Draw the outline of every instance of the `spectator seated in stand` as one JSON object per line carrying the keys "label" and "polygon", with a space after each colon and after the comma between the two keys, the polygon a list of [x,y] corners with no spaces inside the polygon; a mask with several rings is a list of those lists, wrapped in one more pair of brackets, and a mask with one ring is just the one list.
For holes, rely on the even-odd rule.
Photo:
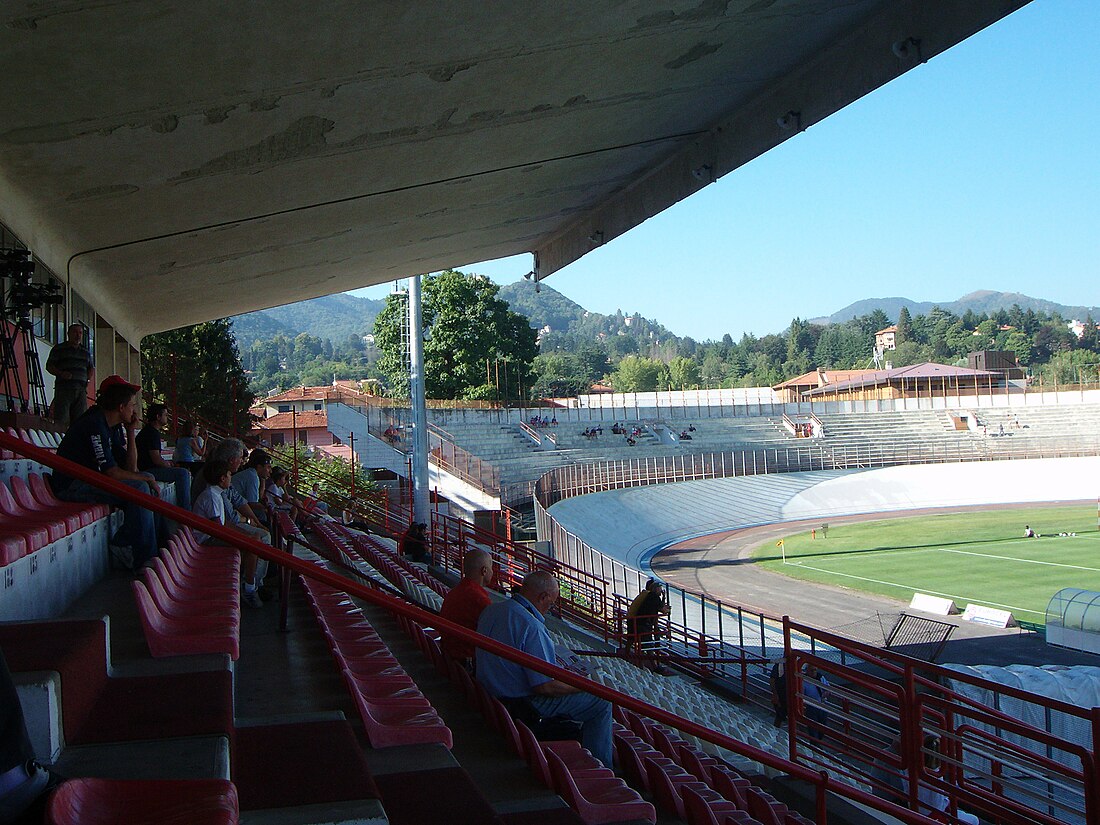
{"label": "spectator seated in stand", "polygon": [[[486,589],[493,577],[493,560],[488,552],[480,548],[469,551],[463,559],[463,579],[448,592],[443,601],[440,611],[442,617],[475,631],[480,615],[492,601]],[[472,673],[475,650],[473,645],[442,632],[440,645],[444,654],[458,661]]]}
{"label": "spectator seated in stand", "polygon": [[[612,743],[611,704],[550,677],[479,649],[476,653],[477,679],[491,695],[499,699],[513,715],[526,713],[526,708],[532,708],[543,720],[564,717],[581,724],[581,743],[607,767],[612,767]],[[545,617],[559,596],[558,580],[548,571],[539,570],[528,574],[520,587],[509,599],[492,604],[483,611],[478,623],[478,632],[552,664],[557,662],[554,644],[545,625]]]}
{"label": "spectator seated in stand", "polygon": [[430,551],[428,550],[426,532],[427,524],[412,522],[399,541],[399,552],[414,562],[429,564],[433,561]]}
{"label": "spectator seated in stand", "polygon": [[191,474],[187,468],[174,466],[163,459],[161,453],[162,445],[161,434],[168,421],[168,413],[166,405],[154,402],[146,411],[146,424],[136,436],[137,458],[137,471],[150,473],[157,481],[175,484],[176,505],[184,509],[189,509],[191,504]]}
{"label": "spectator seated in stand", "polygon": [[[227,505],[225,493],[230,487],[233,475],[227,462],[215,459],[205,464],[202,473],[205,485],[194,504],[193,512],[197,515],[214,521],[224,526],[226,522]],[[261,608],[262,604],[254,581],[246,578],[241,597],[242,603],[251,608]],[[217,540],[195,529],[194,537],[201,544],[217,544]]]}
{"label": "spectator seated in stand", "polygon": [[176,441],[173,454],[173,461],[177,466],[186,468],[194,474],[201,466],[204,450],[203,442],[197,434],[195,423],[186,420],[181,427],[181,433]]}
{"label": "spectator seated in stand", "polygon": [[627,436],[626,441],[627,445],[632,447],[635,446],[637,442],[633,436]]}
{"label": "spectator seated in stand", "polygon": [[[225,524],[262,543],[270,544],[269,532],[259,522],[248,503],[230,486],[221,489],[225,507]],[[246,552],[241,555],[242,595],[254,589],[259,591],[261,598],[267,595],[266,589],[259,590],[269,564],[252,553]],[[210,461],[220,461],[227,464],[231,473],[239,469],[244,460],[244,444],[239,439],[226,438],[212,451]],[[203,474],[193,486],[193,497],[196,502],[209,484]]]}
{"label": "spectator seated in stand", "polygon": [[247,463],[233,475],[232,487],[249,506],[252,512],[261,523],[266,523],[267,519],[266,507],[262,504],[263,494],[263,489],[272,472],[272,464],[270,456],[264,451],[260,449],[255,449],[249,455]]}
{"label": "spectator seated in stand", "polygon": [[330,520],[332,520],[328,513],[329,508],[328,504],[321,499],[322,492],[320,484],[317,481],[312,484],[310,495],[303,500],[303,509],[313,516]]}
{"label": "spectator seated in stand", "polygon": [[285,469],[278,467],[272,467],[270,477],[264,489],[264,499],[266,506],[278,511],[287,512],[296,524],[300,523],[302,503],[288,492],[284,487],[289,475]]}
{"label": "spectator seated in stand", "polygon": [[[152,474],[133,471],[119,465],[117,459],[117,441],[116,428],[122,428],[133,448],[136,464],[136,445],[133,434],[137,423],[137,395],[141,388],[113,374],[102,382],[95,404],[75,421],[63,438],[57,450],[57,455],[132,487],[139,492],[159,496],[159,486]],[[152,511],[61,472],[55,472],[50,479],[55,496],[64,501],[99,503],[121,508],[124,512],[124,524],[118,535],[112,538],[112,544],[130,547],[132,556],[127,566],[136,571],[151,561],[158,553],[155,519]]]}
{"label": "spectator seated in stand", "polygon": [[692,436],[685,430],[680,433],[679,438],[681,440],[692,440]]}
{"label": "spectator seated in stand", "polygon": [[386,429],[383,433],[383,438],[388,442],[392,444],[399,442],[401,439],[399,431],[391,424]]}

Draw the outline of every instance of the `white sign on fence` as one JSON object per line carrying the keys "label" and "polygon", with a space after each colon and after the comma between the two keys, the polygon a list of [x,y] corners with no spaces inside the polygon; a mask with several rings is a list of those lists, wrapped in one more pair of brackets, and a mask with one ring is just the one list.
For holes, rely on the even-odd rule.
{"label": "white sign on fence", "polygon": [[974,604],[968,604],[963,614],[963,619],[977,623],[995,627],[1007,628],[1016,626],[1015,620],[1011,612]]}
{"label": "white sign on fence", "polygon": [[910,604],[911,609],[943,616],[953,615],[959,612],[957,607],[953,600],[920,593],[915,593]]}

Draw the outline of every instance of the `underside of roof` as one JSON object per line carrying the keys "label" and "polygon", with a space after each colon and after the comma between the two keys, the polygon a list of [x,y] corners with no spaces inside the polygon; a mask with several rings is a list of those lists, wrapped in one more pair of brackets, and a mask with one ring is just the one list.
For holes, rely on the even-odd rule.
{"label": "underside of roof", "polygon": [[5,5],[0,33],[0,219],[131,342],[150,332],[523,252],[533,252],[536,278],[552,273],[846,105],[1017,9],[1028,0],[679,0],[623,2],[490,3],[459,0],[421,4],[280,0],[259,3],[69,0],[29,0]]}

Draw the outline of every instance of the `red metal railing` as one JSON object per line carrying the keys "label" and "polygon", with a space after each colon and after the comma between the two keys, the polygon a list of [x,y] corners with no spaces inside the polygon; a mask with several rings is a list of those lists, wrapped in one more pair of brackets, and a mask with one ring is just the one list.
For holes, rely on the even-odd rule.
{"label": "red metal railing", "polygon": [[[790,733],[790,758],[808,766],[836,764],[852,779],[882,786],[884,776],[902,780],[914,810],[919,787],[947,796],[955,804],[996,822],[1024,825],[1100,821],[1100,773],[1095,759],[1100,737],[1100,707],[1087,709],[863,644],[787,619],[784,626]],[[948,678],[1014,699],[1079,722],[1080,742],[1072,742],[946,687]],[[802,668],[809,663],[828,676],[829,720],[822,743],[806,736],[807,717]],[[845,652],[846,665],[803,648],[808,639],[810,645]],[[924,745],[929,735],[940,743],[935,754]],[[935,770],[925,764],[927,759],[936,758],[943,766]]]}
{"label": "red metal railing", "polygon": [[815,789],[816,821],[821,825],[827,824],[827,794],[831,792],[887,812],[902,821],[916,825],[929,825],[933,820],[838,781],[827,772],[813,770],[713,730],[635,697],[607,687],[578,674],[542,660],[403,601],[243,535],[239,532],[137,491],[123,484],[0,431],[0,447],[26,456],[40,463],[169,517],[179,523],[202,531],[228,546],[249,552],[282,566],[285,575],[295,572],[340,589],[355,597],[396,614],[433,627],[482,649],[690,735],[694,736],[810,784]]}

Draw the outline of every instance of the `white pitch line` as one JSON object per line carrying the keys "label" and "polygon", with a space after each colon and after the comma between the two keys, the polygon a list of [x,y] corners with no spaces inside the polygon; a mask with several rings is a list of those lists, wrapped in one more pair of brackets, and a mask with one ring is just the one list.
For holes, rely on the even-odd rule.
{"label": "white pitch line", "polygon": [[993,559],[1008,560],[1023,563],[1062,567],[1100,573],[1100,568],[1092,567],[1027,559],[967,551],[944,549],[943,552],[961,554]]}
{"label": "white pitch line", "polygon": [[979,603],[1007,609],[1016,612],[1024,612],[1035,615],[1045,615],[1042,612],[1005,604],[982,600],[973,600],[968,597],[936,591],[916,588],[887,581],[838,572],[806,565],[800,564],[803,569],[810,569],[830,575],[844,577],[878,584],[914,592],[921,592],[948,598],[954,601],[975,601]]}

